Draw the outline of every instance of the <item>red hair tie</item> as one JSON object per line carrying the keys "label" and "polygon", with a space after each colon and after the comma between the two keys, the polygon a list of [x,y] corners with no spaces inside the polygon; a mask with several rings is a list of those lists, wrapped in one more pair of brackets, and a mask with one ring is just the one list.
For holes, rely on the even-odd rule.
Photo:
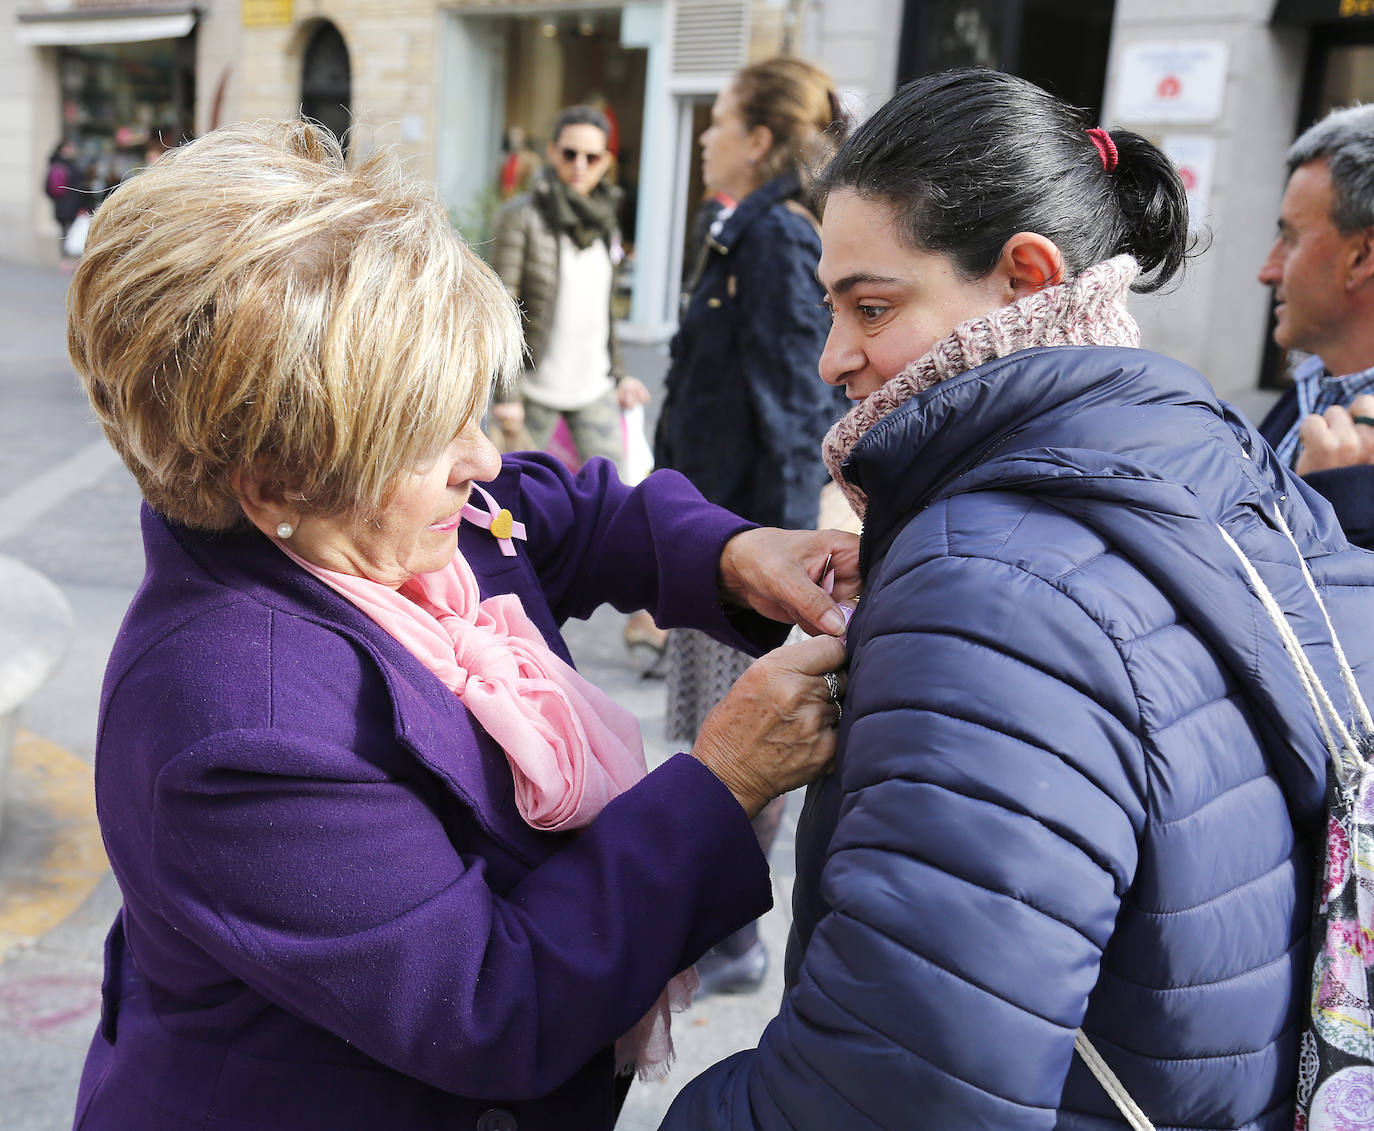
{"label": "red hair tie", "polygon": [[1118,153],[1117,148],[1107,131],[1101,128],[1093,127],[1085,131],[1100,155],[1104,171],[1110,174],[1115,170],[1118,164]]}

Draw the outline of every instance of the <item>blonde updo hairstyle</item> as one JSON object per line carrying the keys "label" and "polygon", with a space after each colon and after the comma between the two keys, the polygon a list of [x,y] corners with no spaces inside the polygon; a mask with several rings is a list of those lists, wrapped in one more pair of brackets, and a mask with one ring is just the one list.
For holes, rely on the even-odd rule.
{"label": "blonde updo hairstyle", "polygon": [[731,83],[746,130],[765,125],[772,133],[773,145],[756,170],[760,185],[784,173],[794,172],[805,184],[824,163],[830,152],[844,140],[847,129],[833,80],[822,68],[797,57],[777,57],[745,67],[736,73]]}
{"label": "blonde updo hairstyle", "polygon": [[168,154],[118,188],[96,213],[68,300],[68,351],[105,432],[154,509],[174,520],[203,530],[226,530],[245,522],[234,489],[240,471],[289,498],[301,514],[368,515],[383,507],[405,473],[427,465],[484,409],[492,382],[517,372],[522,344],[517,313],[500,280],[457,236],[437,192],[405,175],[394,158],[383,152],[350,169],[333,134],[309,122],[261,122],[220,128]]}

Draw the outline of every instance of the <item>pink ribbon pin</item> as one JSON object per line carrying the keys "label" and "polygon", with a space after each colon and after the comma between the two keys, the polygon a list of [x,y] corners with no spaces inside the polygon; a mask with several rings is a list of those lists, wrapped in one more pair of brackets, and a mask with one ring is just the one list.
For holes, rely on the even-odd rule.
{"label": "pink ribbon pin", "polygon": [[[826,594],[832,596],[835,582],[835,571],[830,565],[832,555],[827,557],[823,570],[820,586]],[[855,610],[853,606],[843,603],[837,603],[847,627],[851,620]]]}
{"label": "pink ribbon pin", "polygon": [[511,512],[501,507],[493,496],[482,487],[474,483],[472,489],[484,499],[489,509],[485,511],[471,501],[460,511],[462,518],[490,532],[497,540],[503,556],[515,556],[516,552],[512,538],[527,540],[525,525],[514,520]]}

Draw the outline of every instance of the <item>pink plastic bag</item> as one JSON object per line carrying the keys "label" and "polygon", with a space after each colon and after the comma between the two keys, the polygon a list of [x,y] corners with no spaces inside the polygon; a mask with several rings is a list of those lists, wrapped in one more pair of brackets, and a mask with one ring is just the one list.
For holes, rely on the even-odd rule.
{"label": "pink plastic bag", "polygon": [[560,416],[546,447],[546,451],[560,460],[572,471],[576,471],[583,462],[573,440],[566,418]]}
{"label": "pink plastic bag", "polygon": [[[644,410],[641,405],[621,412],[621,425],[624,454],[621,461],[622,479],[625,483],[633,485],[641,481],[653,468],[652,450],[646,437]],[[551,435],[545,450],[556,457],[572,471],[576,471],[583,462],[574,442],[566,419],[560,417]]]}

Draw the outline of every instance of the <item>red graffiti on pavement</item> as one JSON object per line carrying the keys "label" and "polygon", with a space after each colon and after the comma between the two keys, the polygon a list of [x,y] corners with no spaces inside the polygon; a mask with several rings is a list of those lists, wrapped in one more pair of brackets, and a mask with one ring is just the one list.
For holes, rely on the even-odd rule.
{"label": "red graffiti on pavement", "polygon": [[0,984],[0,1027],[15,1027],[33,1036],[41,1036],[71,1022],[83,1020],[93,1024],[99,1009],[100,996],[98,978],[67,975],[41,975],[30,977],[18,977]]}

